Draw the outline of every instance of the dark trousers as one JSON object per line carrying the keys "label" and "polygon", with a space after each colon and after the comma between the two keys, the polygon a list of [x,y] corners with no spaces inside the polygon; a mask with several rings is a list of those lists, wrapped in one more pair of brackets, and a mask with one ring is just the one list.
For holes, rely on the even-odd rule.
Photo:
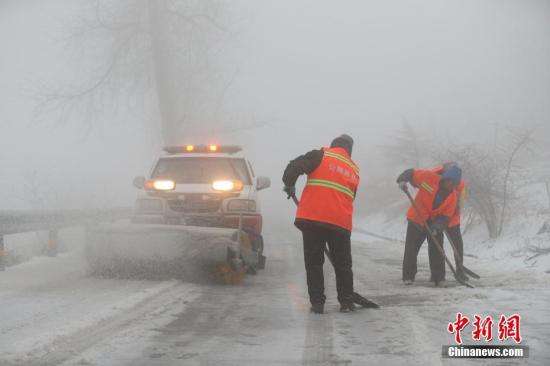
{"label": "dark trousers", "polygon": [[353,281],[351,247],[350,238],[351,234],[343,231],[320,227],[302,228],[303,240],[305,268],[306,270],[308,291],[311,303],[324,303],[326,299],[324,292],[324,281],[323,266],[325,258],[324,249],[327,243],[334,262],[334,267],[336,278],[336,284],[339,302],[344,303],[351,302],[353,291]]}
{"label": "dark trousers", "polygon": [[456,266],[457,274],[463,274],[462,266],[463,264],[463,241],[461,233],[461,229],[460,224],[456,226],[452,227],[447,230],[449,236],[456,248],[458,256],[455,253],[455,262]]}
{"label": "dark trousers", "polygon": [[[435,243],[429,237],[427,232],[417,224],[410,221],[409,220],[407,230],[405,248],[403,262],[403,272],[402,276],[403,280],[414,280],[417,272],[417,259],[418,253],[424,241],[428,238],[428,250],[431,275],[431,280],[434,281],[439,282],[445,279],[445,261],[443,256],[440,252]],[[436,238],[440,244],[443,243],[443,234],[438,234]]]}

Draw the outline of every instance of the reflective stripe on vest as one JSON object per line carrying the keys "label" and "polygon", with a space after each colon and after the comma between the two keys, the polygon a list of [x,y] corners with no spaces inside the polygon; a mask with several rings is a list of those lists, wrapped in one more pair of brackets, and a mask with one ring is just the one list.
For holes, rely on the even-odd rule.
{"label": "reflective stripe on vest", "polygon": [[424,182],[423,182],[419,185],[423,188],[428,192],[432,194],[434,191],[434,190],[428,183]]}
{"label": "reflective stripe on vest", "polygon": [[340,184],[328,180],[316,179],[308,179],[306,185],[317,186],[321,186],[332,189],[338,191],[347,195],[354,200],[355,196],[355,195],[353,191],[347,187],[344,186]]}
{"label": "reflective stripe on vest", "polygon": [[434,205],[440,187],[441,179],[440,175],[430,170],[418,169],[413,170],[413,185],[417,186],[419,189],[414,200],[418,208],[418,212],[412,205],[406,214],[408,219],[422,225],[423,220],[433,219],[438,216],[447,216],[451,222],[455,215],[457,202],[457,193],[454,189],[436,208]]}
{"label": "reflective stripe on vest", "polygon": [[325,149],[324,153],[325,155],[339,160],[345,163],[357,174],[359,174],[359,168],[352,162],[349,159],[342,155],[330,151],[326,151]]}
{"label": "reflective stripe on vest", "polygon": [[318,167],[308,174],[306,185],[302,193],[296,216],[297,220],[305,220],[330,224],[344,229],[348,231],[352,230],[354,193],[359,183],[359,174],[355,173],[356,166],[343,148],[337,147],[333,148],[323,148],[323,157]]}

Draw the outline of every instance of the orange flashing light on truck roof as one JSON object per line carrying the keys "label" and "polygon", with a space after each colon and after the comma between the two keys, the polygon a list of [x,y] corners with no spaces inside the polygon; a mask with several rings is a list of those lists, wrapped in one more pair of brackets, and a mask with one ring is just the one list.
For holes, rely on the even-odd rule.
{"label": "orange flashing light on truck roof", "polygon": [[222,145],[211,144],[207,145],[190,145],[174,146],[170,146],[164,147],[164,151],[169,154],[174,154],[197,153],[220,153],[233,154],[238,152],[242,150],[241,146],[233,145]]}

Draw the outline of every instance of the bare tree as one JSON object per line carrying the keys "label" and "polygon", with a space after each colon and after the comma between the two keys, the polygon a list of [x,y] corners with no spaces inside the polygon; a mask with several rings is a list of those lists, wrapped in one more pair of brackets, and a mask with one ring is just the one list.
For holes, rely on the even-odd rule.
{"label": "bare tree", "polygon": [[135,105],[148,104],[159,111],[162,137],[166,144],[178,142],[183,134],[194,133],[219,122],[224,98],[236,75],[236,71],[227,72],[220,61],[232,36],[228,26],[229,13],[227,3],[220,0],[96,0],[89,3],[71,31],[69,39],[72,45],[81,45],[81,60],[92,60],[92,67],[83,78],[86,82],[59,86],[43,85],[37,93],[39,99],[36,113],[55,112],[63,123],[75,119],[84,120],[87,128],[91,128],[107,111],[111,113],[119,108],[122,101],[126,100],[130,109]]}
{"label": "bare tree", "polygon": [[13,192],[12,195],[19,200],[23,202],[32,209],[43,210],[51,208],[55,208],[60,206],[60,193],[51,183],[46,175],[34,170],[27,170],[22,173],[22,181]]}
{"label": "bare tree", "polygon": [[500,212],[500,219],[499,219],[497,236],[501,235],[504,227],[504,223],[507,217],[510,200],[514,198],[515,195],[514,188],[515,190],[513,176],[520,168],[515,163],[521,153],[529,150],[530,145],[533,141],[533,136],[534,130],[530,129],[523,129],[516,131],[510,131],[511,140],[507,147],[502,151],[505,167],[502,185],[502,202]]}
{"label": "bare tree", "polygon": [[517,163],[521,155],[529,151],[533,138],[534,130],[529,128],[507,130],[507,139],[496,149],[490,148],[486,145],[474,144],[457,146],[449,145],[441,146],[435,149],[434,160],[443,161],[457,161],[463,169],[465,178],[469,188],[469,204],[472,209],[484,222],[491,238],[496,238],[502,235],[505,226],[510,214],[511,204],[517,200],[517,191],[523,175],[523,168]]}
{"label": "bare tree", "polygon": [[430,149],[430,140],[423,138],[421,138],[417,132],[409,123],[406,119],[403,119],[401,128],[392,135],[389,144],[382,146],[384,155],[388,162],[393,165],[403,167],[420,167],[428,156],[428,152]]}

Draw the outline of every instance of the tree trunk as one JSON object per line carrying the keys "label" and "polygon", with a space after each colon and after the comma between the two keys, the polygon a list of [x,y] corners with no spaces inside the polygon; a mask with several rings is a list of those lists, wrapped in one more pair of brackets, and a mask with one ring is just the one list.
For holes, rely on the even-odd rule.
{"label": "tree trunk", "polygon": [[160,115],[160,122],[162,138],[165,145],[178,144],[178,128],[181,121],[178,112],[178,93],[174,79],[178,79],[173,66],[174,62],[173,51],[170,51],[170,42],[169,31],[165,15],[162,10],[165,5],[165,0],[149,0],[148,5],[149,11],[150,31],[154,80]]}

